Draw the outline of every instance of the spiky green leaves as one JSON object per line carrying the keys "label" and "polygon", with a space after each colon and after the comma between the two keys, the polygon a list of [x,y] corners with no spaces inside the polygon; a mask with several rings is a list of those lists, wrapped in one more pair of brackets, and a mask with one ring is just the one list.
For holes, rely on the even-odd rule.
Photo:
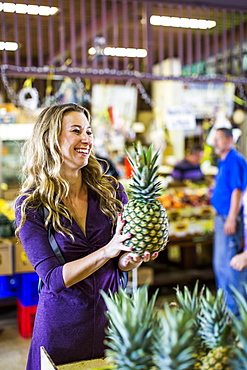
{"label": "spiky green leaves", "polygon": [[205,345],[209,348],[212,349],[219,346],[223,346],[228,344],[232,342],[233,336],[232,326],[231,321],[226,304],[224,295],[224,291],[219,288],[214,296],[209,289],[206,289],[206,296],[201,296],[201,309],[199,317],[200,325],[199,332]]}
{"label": "spiky green leaves", "polygon": [[121,370],[216,370],[246,370],[247,356],[247,302],[241,294],[234,290],[239,306],[241,321],[234,316],[230,317],[225,304],[225,298],[222,290],[218,290],[214,296],[208,288],[199,290],[197,282],[192,293],[186,286],[183,291],[177,288],[177,304],[172,307],[166,303],[163,308],[155,308],[154,304],[155,296],[148,302],[147,286],[141,287],[134,291],[133,295],[129,295],[123,290],[109,296],[102,292],[108,308],[109,326],[107,332],[107,343],[109,348],[106,354],[111,361],[112,365]]}
{"label": "spiky green leaves", "polygon": [[158,166],[156,164],[159,154],[158,150],[154,155],[153,152],[153,144],[150,145],[148,149],[143,148],[140,142],[132,147],[134,147],[134,154],[133,158],[129,152],[127,152],[129,161],[134,171],[132,179],[132,184],[130,184],[130,190],[129,192],[131,196],[146,199],[153,198],[157,197],[161,188],[161,183],[158,179],[158,173],[157,175]]}
{"label": "spiky green leaves", "polygon": [[[240,370],[246,370],[247,366],[247,303],[245,297],[238,292],[233,286],[232,289],[234,293],[238,304],[240,315],[240,319],[234,316],[232,318],[236,335],[238,340],[236,345],[233,350],[235,355],[232,361],[233,368]],[[244,288],[247,294],[247,284],[245,284]]]}
{"label": "spiky green leaves", "polygon": [[161,322],[163,327],[163,334],[159,342],[159,349],[157,358],[157,362],[160,370],[187,370],[192,369],[194,364],[196,363],[196,359],[194,355],[196,349],[194,339],[196,332],[194,324],[194,318],[190,315],[188,311],[174,309],[170,308],[168,304],[165,304],[163,314],[161,318]]}
{"label": "spiky green leaves", "polygon": [[148,299],[148,292],[147,285],[135,290],[131,296],[125,291],[120,289],[119,293],[111,294],[109,298],[103,291],[102,294],[108,308],[107,315],[109,322],[109,326],[107,330],[107,339],[106,343],[109,348],[106,352],[108,359],[116,365],[117,369],[126,370],[148,370],[155,369],[154,360],[154,334],[159,324],[154,309],[154,305],[157,293],[154,294],[150,301]]}

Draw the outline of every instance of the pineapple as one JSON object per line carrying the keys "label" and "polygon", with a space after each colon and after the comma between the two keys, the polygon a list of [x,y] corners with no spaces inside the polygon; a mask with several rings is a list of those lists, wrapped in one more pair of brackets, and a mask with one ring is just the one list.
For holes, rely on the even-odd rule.
{"label": "pineapple", "polygon": [[159,322],[157,318],[157,314],[154,308],[157,292],[153,295],[149,302],[147,284],[134,290],[131,296],[122,289],[117,293],[107,295],[104,291],[102,294],[107,306],[108,310],[106,314],[109,320],[109,326],[106,333],[107,337],[106,343],[108,347],[106,351],[107,360],[117,369],[126,370],[155,370],[154,353],[154,332],[159,330]]}
{"label": "pineapple", "polygon": [[157,173],[158,165],[156,165],[158,157],[158,151],[153,156],[153,145],[152,143],[146,151],[139,142],[137,145],[134,145],[135,156],[134,158],[128,153],[130,163],[134,171],[129,193],[131,199],[125,207],[123,214],[123,218],[125,221],[123,232],[132,234],[132,237],[125,242],[126,245],[133,248],[133,252],[142,256],[146,250],[151,253],[158,252],[164,249],[168,241],[168,219],[166,210],[157,197],[160,190],[160,184]]}
{"label": "pineapple", "polygon": [[[204,290],[204,286],[199,293],[199,281],[197,281],[194,287],[193,293],[190,292],[187,286],[184,287],[184,292],[182,292],[177,286],[176,290],[176,296],[178,303],[179,307],[184,310],[189,312],[191,316],[193,316],[196,318],[200,310],[200,305]],[[199,322],[197,325],[199,329]]]}
{"label": "pineapple", "polygon": [[157,345],[157,358],[156,362],[159,370],[192,370],[197,360],[194,355],[196,345],[194,340],[196,333],[196,328],[194,324],[194,317],[190,315],[189,311],[175,309],[171,307],[166,302],[161,319],[162,327],[162,336],[158,332],[158,337],[156,341]]}
{"label": "pineapple", "polygon": [[201,302],[203,294],[205,290],[204,286],[199,292],[199,281],[197,280],[192,293],[190,291],[187,286],[184,287],[184,291],[180,290],[178,286],[176,289],[176,297],[178,304],[179,309],[183,310],[189,314],[194,320],[195,338],[194,336],[195,347],[195,351],[194,355],[196,359],[196,362],[193,369],[196,370],[201,368],[202,361],[206,354],[206,350],[205,346],[202,342],[201,337],[199,334],[200,323],[198,318],[201,308]]}
{"label": "pineapple", "polygon": [[[247,366],[247,303],[244,297],[233,287],[232,287],[238,303],[241,319],[236,318],[238,317],[232,316],[232,319],[237,337],[237,343],[233,350],[235,356],[234,357],[231,362],[233,369],[242,370],[246,370]],[[247,293],[247,283],[244,288]]]}
{"label": "pineapple", "polygon": [[207,349],[207,354],[202,361],[201,370],[234,370],[231,366],[231,358],[234,356],[233,349],[235,339],[231,320],[225,301],[224,293],[222,289],[218,289],[215,296],[214,296],[207,287],[206,292],[206,297],[202,296],[201,299],[201,310],[198,317],[200,323],[199,334],[203,342]]}

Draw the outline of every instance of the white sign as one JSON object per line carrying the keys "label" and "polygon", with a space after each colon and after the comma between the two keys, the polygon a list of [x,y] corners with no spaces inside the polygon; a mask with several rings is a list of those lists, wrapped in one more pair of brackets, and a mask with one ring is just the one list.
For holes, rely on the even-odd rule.
{"label": "white sign", "polygon": [[166,125],[168,130],[192,130],[196,128],[196,119],[194,110],[181,106],[174,106],[167,108],[166,121]]}

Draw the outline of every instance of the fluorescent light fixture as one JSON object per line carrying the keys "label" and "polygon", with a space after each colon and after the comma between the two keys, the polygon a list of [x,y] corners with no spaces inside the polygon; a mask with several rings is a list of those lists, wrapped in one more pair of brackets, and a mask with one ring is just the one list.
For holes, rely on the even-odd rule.
{"label": "fluorescent light fixture", "polygon": [[0,50],[12,51],[16,51],[18,48],[18,43],[14,42],[4,42],[0,41]]}
{"label": "fluorescent light fixture", "polygon": [[[109,56],[126,57],[134,57],[143,58],[147,56],[147,52],[146,49],[125,48],[116,47],[118,48],[112,47],[107,47],[103,49],[103,55]],[[91,47],[88,51],[89,54],[91,55],[95,55],[96,53],[96,49],[93,47]]]}
{"label": "fluorescent light fixture", "polygon": [[191,18],[186,18],[174,17],[164,16],[152,15],[150,18],[150,23],[153,25],[171,27],[189,28],[198,29],[208,29],[212,28],[216,26],[216,22],[212,20],[195,19]]}
{"label": "fluorescent light fixture", "polygon": [[41,6],[35,5],[17,4],[4,2],[0,2],[0,11],[2,11],[12,13],[17,12],[15,13],[22,14],[39,15],[46,16],[53,15],[58,11],[58,7]]}

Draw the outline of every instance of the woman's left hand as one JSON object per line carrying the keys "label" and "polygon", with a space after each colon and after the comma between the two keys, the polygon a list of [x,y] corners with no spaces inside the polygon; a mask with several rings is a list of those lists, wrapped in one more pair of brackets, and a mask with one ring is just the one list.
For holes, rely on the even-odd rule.
{"label": "woman's left hand", "polygon": [[147,261],[153,260],[157,258],[159,253],[158,252],[154,252],[153,255],[146,251],[143,256],[141,256],[137,254],[132,252],[124,253],[119,259],[119,268],[125,271],[128,271],[138,267],[144,262],[149,262]]}

